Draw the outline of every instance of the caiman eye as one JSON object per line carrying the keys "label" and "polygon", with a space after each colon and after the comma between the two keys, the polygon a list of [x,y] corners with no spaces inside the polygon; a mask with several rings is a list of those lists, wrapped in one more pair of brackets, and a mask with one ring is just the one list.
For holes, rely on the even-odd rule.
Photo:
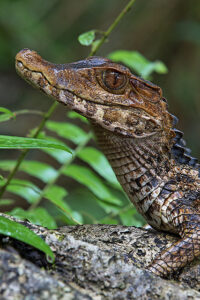
{"label": "caiman eye", "polygon": [[116,71],[112,69],[108,69],[106,70],[105,70],[98,72],[100,74],[97,74],[97,78],[99,82],[99,83],[103,88],[112,93],[118,94],[122,94],[123,93],[127,83],[127,79],[126,75],[120,72]]}

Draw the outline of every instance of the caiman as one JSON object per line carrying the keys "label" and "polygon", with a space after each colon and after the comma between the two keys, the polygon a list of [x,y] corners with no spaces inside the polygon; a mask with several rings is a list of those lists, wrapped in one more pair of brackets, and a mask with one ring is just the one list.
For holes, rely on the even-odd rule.
{"label": "caiman", "polygon": [[163,97],[161,88],[150,82],[133,75],[127,67],[102,57],[91,57],[77,62],[66,64],[54,64],[42,59],[35,51],[24,49],[16,55],[16,68],[21,77],[49,96],[89,119],[96,135],[100,147],[108,159],[121,185],[139,212],[154,229],[178,234],[181,238],[170,247],[161,252],[155,259],[148,268],[152,273],[163,277],[167,277],[190,262],[196,257],[200,255],[200,166],[195,158],[190,157],[190,150],[185,147],[185,142],[182,137],[182,132],[176,129],[177,118],[168,112],[167,103]]}

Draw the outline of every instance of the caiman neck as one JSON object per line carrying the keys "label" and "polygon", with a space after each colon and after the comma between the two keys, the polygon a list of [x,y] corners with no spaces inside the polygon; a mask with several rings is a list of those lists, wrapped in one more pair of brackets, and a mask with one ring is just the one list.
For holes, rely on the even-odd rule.
{"label": "caiman neck", "polygon": [[[164,145],[163,141],[167,139],[164,137],[164,133],[159,132],[152,136],[138,139],[137,138],[127,137],[123,135],[109,131],[96,124],[92,124],[94,130],[97,137],[98,143],[100,147],[110,162],[112,166],[116,171],[115,165],[113,163],[115,159],[115,153],[117,161],[121,152],[122,157],[126,157],[125,161],[126,160],[137,165],[139,164],[146,168],[150,169],[154,168],[156,169],[162,166],[162,170],[164,168],[168,169],[169,160],[171,157],[170,151],[173,144],[165,143]],[[166,175],[166,169],[164,173]]]}
{"label": "caiman neck", "polygon": [[[98,125],[92,124],[100,147],[108,159],[120,183],[127,194],[138,210],[148,221],[153,227],[158,228],[157,223],[152,220],[150,216],[146,214],[157,194],[160,190],[160,187],[165,181],[166,176],[171,167],[172,160],[170,160],[170,153],[162,143],[163,138],[160,132],[153,136],[140,139],[124,136],[104,129]],[[149,197],[147,201],[147,197]]]}

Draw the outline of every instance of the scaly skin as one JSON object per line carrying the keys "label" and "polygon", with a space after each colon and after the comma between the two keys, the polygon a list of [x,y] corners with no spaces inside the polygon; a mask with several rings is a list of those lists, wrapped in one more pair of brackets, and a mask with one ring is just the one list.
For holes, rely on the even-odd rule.
{"label": "scaly skin", "polygon": [[173,128],[176,118],[167,111],[166,101],[162,96],[162,90],[157,86],[135,76],[125,67],[104,58],[92,57],[76,63],[66,64],[53,64],[44,60],[34,51],[24,49],[16,55],[16,68],[21,77],[30,83],[66,106],[90,119],[100,146],[110,162],[119,181],[131,200],[149,224],[156,229],[176,233],[182,238],[159,255],[148,268],[152,272],[165,278],[200,255],[200,189],[199,166],[195,159],[189,156],[189,151],[185,147],[181,132]]}

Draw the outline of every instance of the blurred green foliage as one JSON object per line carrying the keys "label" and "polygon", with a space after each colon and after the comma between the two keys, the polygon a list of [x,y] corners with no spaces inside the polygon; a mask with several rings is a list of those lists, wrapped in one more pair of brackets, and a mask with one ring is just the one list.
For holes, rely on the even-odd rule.
{"label": "blurred green foliage", "polygon": [[135,51],[118,50],[118,51],[113,52],[108,55],[109,58],[114,61],[123,63],[124,64],[130,68],[144,79],[150,79],[150,75],[154,72],[156,72],[162,74],[166,74],[167,72],[167,68],[163,62],[159,61],[152,62],[148,60],[142,55],[139,52]]}
{"label": "blurred green foliage", "polygon": [[[59,224],[61,220],[68,224],[74,224],[86,223],[89,217],[91,223],[104,223],[105,221],[109,223],[116,223],[121,222],[127,225],[142,225],[144,221],[139,217],[135,218],[134,215],[137,215],[135,208],[130,208],[130,204],[106,158],[101,152],[93,147],[88,147],[87,145],[93,137],[91,132],[86,132],[76,125],[65,122],[65,123],[54,121],[47,121],[45,127],[57,135],[56,139],[46,135],[45,130],[39,135],[40,139],[29,139],[29,144],[32,140],[34,148],[37,140],[42,145],[40,149],[56,160],[60,166],[56,169],[49,164],[39,161],[29,160],[25,159],[19,167],[19,171],[23,172],[41,181],[45,184],[41,190],[38,186],[27,180],[17,179],[12,179],[6,190],[15,195],[19,195],[30,204],[28,212],[18,206],[8,213],[22,219],[27,219],[37,224],[48,227],[49,229],[57,227],[56,222]],[[99,219],[99,212],[92,211],[91,216],[86,205],[83,211],[78,206],[78,212],[70,202],[70,192],[68,193],[67,189],[57,184],[58,179],[62,175],[69,177],[78,182],[88,190],[86,193],[95,202],[97,207],[96,211],[103,211]],[[16,163],[16,160],[0,160],[0,169],[11,173]],[[63,141],[59,144],[58,141],[61,136],[67,145],[69,141],[75,145],[72,155],[64,151]],[[44,198],[55,206],[53,216],[42,206],[41,202]],[[84,201],[84,192],[75,198],[76,204]],[[53,149],[44,147],[42,141],[60,147]],[[11,137],[4,136],[5,144],[9,149]],[[86,162],[85,166],[73,163],[76,157],[81,161]],[[74,113],[67,116],[74,118],[79,115]],[[16,148],[17,150],[20,146],[16,141]],[[17,141],[22,138],[12,137]],[[3,185],[5,180],[1,180],[1,185]],[[85,119],[81,118],[81,121],[85,123]],[[57,215],[54,214],[56,209]],[[5,110],[6,115],[8,110]],[[26,139],[28,138],[24,138],[23,143]],[[13,143],[10,144],[13,148]],[[64,215],[65,219],[61,216]]]}
{"label": "blurred green foliage", "polygon": [[95,38],[95,30],[92,30],[81,34],[80,36],[79,34],[78,40],[80,43],[81,44],[85,46],[88,46],[92,44]]}

